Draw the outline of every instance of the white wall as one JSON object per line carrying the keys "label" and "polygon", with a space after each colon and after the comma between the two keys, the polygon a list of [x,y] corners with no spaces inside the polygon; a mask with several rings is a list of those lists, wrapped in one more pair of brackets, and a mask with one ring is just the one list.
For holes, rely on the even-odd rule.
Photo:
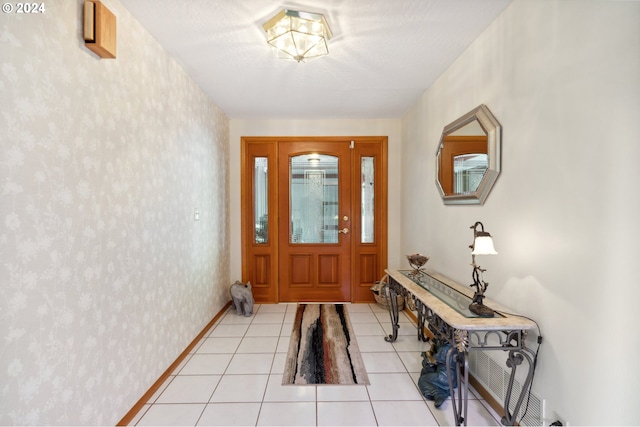
{"label": "white wall", "polygon": [[[229,299],[228,170],[228,119],[117,1],[104,2],[117,16],[118,59],[99,59],[84,46],[81,37],[82,1],[45,1],[46,12],[40,15],[1,14],[0,21],[0,340],[0,425],[115,425]],[[193,208],[199,208],[202,220],[193,222]]]}
{"label": "white wall", "polygon": [[396,265],[399,258],[399,242],[400,182],[399,178],[400,156],[400,119],[364,120],[360,119],[346,120],[333,119],[329,120],[244,120],[232,119],[230,126],[230,161],[231,167],[230,188],[231,226],[230,230],[231,240],[231,275],[234,280],[241,279],[241,227],[240,220],[241,204],[240,169],[241,137],[250,136],[388,136],[389,213],[388,218],[389,240],[388,244],[389,254],[389,265]]}
{"label": "white wall", "polygon": [[[487,270],[488,295],[509,308],[534,318],[541,326],[544,339],[533,391],[546,400],[548,417],[558,414],[573,425],[630,425],[639,422],[635,408],[640,400],[640,369],[635,361],[640,345],[635,328],[640,319],[637,307],[640,295],[636,263],[640,254],[640,192],[636,187],[640,179],[640,25],[640,1],[516,0],[425,93],[403,120],[401,253],[419,252],[431,256],[428,266],[462,283],[471,283],[469,244],[473,238],[469,226],[480,219],[493,237],[499,255],[477,259]],[[435,185],[434,158],[441,129],[447,124],[483,102],[503,125],[502,173],[484,206],[443,206]]]}

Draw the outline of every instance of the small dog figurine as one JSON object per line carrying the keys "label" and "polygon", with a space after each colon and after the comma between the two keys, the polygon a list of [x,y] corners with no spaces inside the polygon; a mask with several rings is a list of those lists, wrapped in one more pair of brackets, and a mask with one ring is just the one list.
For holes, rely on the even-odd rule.
{"label": "small dog figurine", "polygon": [[251,282],[244,284],[237,280],[230,288],[230,293],[232,301],[238,315],[242,315],[248,317],[253,314],[254,299],[251,288]]}

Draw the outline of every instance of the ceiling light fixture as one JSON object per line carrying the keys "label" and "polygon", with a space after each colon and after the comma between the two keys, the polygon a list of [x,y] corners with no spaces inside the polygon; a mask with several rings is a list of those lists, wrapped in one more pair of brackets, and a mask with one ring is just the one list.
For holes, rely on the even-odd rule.
{"label": "ceiling light fixture", "polygon": [[332,38],[332,33],[325,19],[324,15],[287,9],[283,9],[262,26],[267,34],[267,42],[275,48],[279,58],[294,60],[298,62],[306,62],[312,59],[328,54],[328,48],[327,41]]}

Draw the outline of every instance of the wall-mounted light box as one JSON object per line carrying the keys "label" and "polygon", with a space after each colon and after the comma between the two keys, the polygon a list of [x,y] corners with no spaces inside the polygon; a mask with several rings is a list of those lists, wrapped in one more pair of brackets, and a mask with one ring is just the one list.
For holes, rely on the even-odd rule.
{"label": "wall-mounted light box", "polygon": [[116,58],[116,16],[110,11],[99,1],[84,0],[84,36],[85,46],[102,58]]}

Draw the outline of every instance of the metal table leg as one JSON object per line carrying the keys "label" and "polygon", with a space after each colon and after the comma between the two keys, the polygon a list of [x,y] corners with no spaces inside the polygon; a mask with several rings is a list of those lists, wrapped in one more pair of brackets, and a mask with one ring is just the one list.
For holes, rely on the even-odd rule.
{"label": "metal table leg", "polygon": [[[447,352],[446,366],[452,405],[454,420],[456,426],[467,425],[468,405],[468,354],[466,351],[453,354],[457,350],[453,347]],[[455,363],[456,379],[456,384],[450,374],[451,370],[451,362]]]}
{"label": "metal table leg", "polygon": [[387,284],[385,284],[381,289],[382,295],[388,296],[388,309],[391,321],[392,330],[392,334],[385,337],[385,341],[392,343],[396,341],[398,335],[399,323],[399,315],[398,311],[397,298],[398,294],[395,289]]}
{"label": "metal table leg", "polygon": [[[506,363],[507,367],[511,368],[511,372],[510,376],[504,404],[504,409],[505,415],[501,418],[502,425],[515,425],[522,404],[533,379],[534,369],[534,358],[535,354],[532,350],[524,347],[524,342],[521,347],[516,349],[510,350],[508,356]],[[515,378],[517,366],[521,365],[526,358],[528,365],[528,373],[517,400],[512,414],[509,409],[513,390],[513,385]]]}

